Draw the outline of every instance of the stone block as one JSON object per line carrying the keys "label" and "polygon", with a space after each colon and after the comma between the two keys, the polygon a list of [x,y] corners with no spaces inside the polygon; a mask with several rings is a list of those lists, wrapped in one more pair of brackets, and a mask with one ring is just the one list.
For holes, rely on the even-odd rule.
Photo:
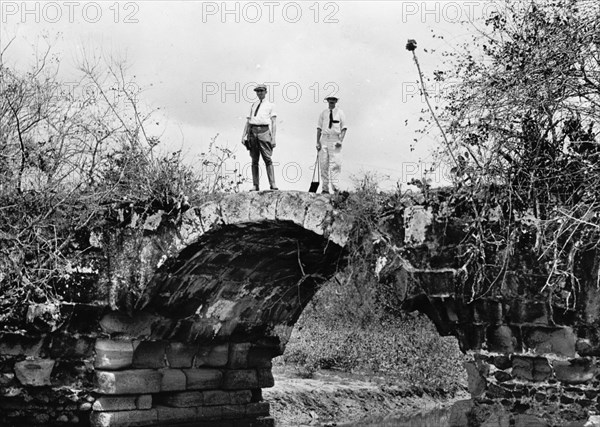
{"label": "stone block", "polygon": [[221,371],[213,369],[184,369],[183,371],[186,376],[186,389],[191,390],[220,389],[223,381],[223,375]]}
{"label": "stone block", "polygon": [[509,374],[503,371],[496,371],[494,374],[494,378],[500,383],[504,382],[509,381],[512,379],[512,376]]}
{"label": "stone block", "polygon": [[136,405],[137,409],[143,410],[144,409],[151,409],[152,407],[152,395],[148,394],[144,395],[137,396],[136,401]]}
{"label": "stone block", "polygon": [[496,356],[492,357],[491,362],[495,367],[501,370],[507,369],[512,367],[512,364],[511,359],[509,355],[502,355],[500,356]]}
{"label": "stone block", "polygon": [[226,391],[216,390],[208,391],[203,392],[204,400],[204,406],[226,405],[231,403],[230,393]]}
{"label": "stone block", "polygon": [[275,384],[271,369],[259,369],[257,370],[258,382],[258,386],[261,388],[269,388],[274,386]]}
{"label": "stone block", "polygon": [[549,362],[546,358],[542,357],[536,357],[532,359],[533,365],[533,369],[532,373],[533,377],[533,381],[539,382],[549,380],[552,376],[552,369]]}
{"label": "stone block", "polygon": [[103,412],[110,411],[125,411],[134,410],[138,408],[136,403],[138,396],[131,395],[129,396],[101,396],[97,398],[93,404],[92,409],[95,411]]}
{"label": "stone block", "polygon": [[576,337],[573,331],[570,327],[560,327],[556,328],[542,327],[522,327],[523,339],[523,344],[534,351],[539,354],[553,354],[570,357],[575,356],[575,349]]}
{"label": "stone block", "polygon": [[513,334],[513,332],[509,326],[503,325],[499,326],[492,326],[487,329],[487,349],[492,352],[503,353],[513,353],[518,345],[517,339]]}
{"label": "stone block", "polygon": [[132,364],[134,368],[142,368],[159,369],[166,366],[165,358],[165,354],[167,343],[164,341],[142,341],[134,348]]}
{"label": "stone block", "polygon": [[239,419],[243,418],[246,414],[246,409],[245,405],[222,405],[222,419]]}
{"label": "stone block", "polygon": [[466,362],[464,366],[468,376],[468,389],[472,397],[477,397],[483,394],[487,387],[487,380],[480,374],[479,370],[474,363],[470,362]]}
{"label": "stone block", "polygon": [[250,403],[246,405],[246,416],[269,416],[269,410],[270,406],[269,402],[256,402],[254,403]]}
{"label": "stone block", "polygon": [[507,320],[510,324],[533,324],[548,325],[549,321],[549,316],[546,301],[541,301],[518,299],[510,300],[506,316]]}
{"label": "stone block", "polygon": [[236,390],[258,388],[258,376],[256,370],[230,370],[225,372],[223,380],[223,389]]}
{"label": "stone block", "polygon": [[92,412],[90,416],[90,423],[92,427],[131,427],[159,425],[158,422],[158,414],[156,409],[152,409],[148,410],[121,411],[117,412]]}
{"label": "stone block", "polygon": [[36,360],[27,360],[15,363],[14,367],[14,371],[17,378],[23,385],[36,387],[39,386],[44,386],[51,385],[50,378],[56,361],[49,359],[38,359]]}
{"label": "stone block", "polygon": [[157,406],[156,409],[158,416],[158,422],[160,426],[190,422],[191,423],[195,422],[198,418],[197,413],[197,409],[194,407],[177,407],[161,406]]}
{"label": "stone block", "polygon": [[125,338],[138,338],[148,336],[151,334],[151,329],[152,323],[157,317],[147,313],[137,313],[132,316],[122,312],[112,312],[103,316],[99,323],[102,330],[103,331],[109,334]]}
{"label": "stone block", "polygon": [[275,427],[275,419],[272,417],[259,417],[252,421],[251,426],[252,427]]}
{"label": "stone block", "polygon": [[225,343],[226,344],[222,344],[205,347],[200,347],[199,351],[194,360],[194,367],[206,366],[207,367],[221,367],[226,366],[228,362],[229,352],[229,344]]}
{"label": "stone block", "polygon": [[176,342],[172,342],[167,346],[166,353],[167,360],[169,367],[174,368],[191,368],[195,356],[198,351],[198,347],[182,343]]}
{"label": "stone block", "polygon": [[181,392],[165,394],[160,395],[159,402],[164,405],[171,407],[196,407],[204,405],[204,397],[202,392],[196,391],[189,391],[185,392]]}
{"label": "stone block", "polygon": [[229,392],[230,403],[234,405],[246,404],[251,402],[253,397],[253,393],[249,390],[240,390],[242,391],[237,391]]}
{"label": "stone block", "polygon": [[272,358],[274,357],[275,351],[273,348],[261,346],[252,345],[248,353],[247,362],[249,368],[272,368]]}
{"label": "stone block", "polygon": [[248,356],[250,352],[252,345],[251,343],[231,343],[229,346],[229,360],[228,367],[231,369],[244,369],[248,367]]}
{"label": "stone block", "polygon": [[473,318],[475,323],[487,323],[493,325],[500,325],[503,321],[503,305],[501,301],[490,299],[481,299],[473,302]]}
{"label": "stone block", "polygon": [[83,359],[92,358],[96,339],[86,336],[77,334],[65,333],[60,334],[54,334],[50,345],[49,354],[52,359]]}
{"label": "stone block", "polygon": [[95,344],[95,358],[94,365],[96,369],[105,370],[116,370],[131,367],[133,356],[133,343],[130,341],[118,341],[114,340],[98,339]]}
{"label": "stone block", "polygon": [[222,420],[222,406],[203,406],[196,409],[197,410],[198,419],[205,420]]}
{"label": "stone block", "polygon": [[0,335],[0,355],[22,356],[31,357],[38,357],[40,354],[46,340],[46,336],[25,336],[14,333],[4,333]]}
{"label": "stone block", "polygon": [[137,370],[115,371],[114,372],[106,371],[96,371],[97,392],[101,394],[139,394],[156,393],[160,392],[162,375],[159,371],[147,369],[139,369]]}
{"label": "stone block", "polygon": [[528,357],[514,355],[512,361],[512,376],[519,379],[531,381],[533,380],[533,362],[532,358]]}
{"label": "stone block", "polygon": [[589,359],[573,359],[569,361],[563,361],[555,360],[552,364],[556,378],[563,383],[572,384],[582,384],[591,381],[594,377],[595,371],[595,367]]}
{"label": "stone block", "polygon": [[158,370],[162,374],[161,387],[161,392],[170,391],[183,391],[187,389],[187,380],[186,376],[182,370],[176,369],[170,369],[167,368]]}

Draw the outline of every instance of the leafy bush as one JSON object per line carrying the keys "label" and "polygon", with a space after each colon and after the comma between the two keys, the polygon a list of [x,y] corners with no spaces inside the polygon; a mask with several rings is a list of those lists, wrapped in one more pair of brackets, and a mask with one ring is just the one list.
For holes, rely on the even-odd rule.
{"label": "leafy bush", "polygon": [[141,109],[139,97],[143,91],[127,76],[125,64],[86,57],[81,62],[79,84],[75,87],[57,79],[59,59],[52,56],[50,45],[28,71],[20,71],[8,66],[6,48],[0,52],[0,213],[0,324],[22,316],[27,304],[59,301],[64,297],[61,285],[69,275],[79,256],[90,249],[79,241],[83,232],[101,224],[108,204],[133,204],[147,211],[158,209],[177,212],[210,197],[209,193],[236,191],[243,178],[238,174],[232,182],[222,179],[223,164],[235,156],[231,150],[221,147],[212,140],[208,151],[200,156],[199,163],[203,171],[210,168],[216,180],[209,185],[201,172],[185,162],[180,151],[161,152],[162,141],[146,132],[146,124],[154,112]]}

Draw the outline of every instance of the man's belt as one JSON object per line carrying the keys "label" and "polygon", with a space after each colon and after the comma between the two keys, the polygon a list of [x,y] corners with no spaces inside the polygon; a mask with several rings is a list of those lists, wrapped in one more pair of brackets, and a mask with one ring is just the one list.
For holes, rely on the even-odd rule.
{"label": "man's belt", "polygon": [[267,127],[270,125],[266,124],[252,124],[249,126],[254,127]]}

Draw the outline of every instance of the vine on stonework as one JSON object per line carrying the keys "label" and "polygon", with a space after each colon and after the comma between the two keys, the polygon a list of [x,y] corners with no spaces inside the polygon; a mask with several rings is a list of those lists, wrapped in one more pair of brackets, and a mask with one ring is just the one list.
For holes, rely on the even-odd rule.
{"label": "vine on stonework", "polygon": [[[496,1],[492,13],[480,21],[469,23],[474,33],[471,41],[458,50],[448,54],[450,67],[434,72],[434,78],[445,83],[444,102],[438,118],[432,108],[431,117],[440,127],[444,156],[451,163],[454,189],[452,201],[456,213],[465,212],[473,220],[466,231],[463,261],[470,278],[472,299],[498,291],[515,278],[516,272],[529,279],[535,292],[548,293],[556,304],[573,309],[581,295],[582,279],[600,286],[600,276],[592,279],[590,270],[599,271],[594,259],[600,240],[600,154],[598,132],[600,117],[600,5],[586,0],[518,1]],[[410,39],[406,48],[416,56],[417,42]],[[529,260],[518,256],[524,248],[536,255]]]}

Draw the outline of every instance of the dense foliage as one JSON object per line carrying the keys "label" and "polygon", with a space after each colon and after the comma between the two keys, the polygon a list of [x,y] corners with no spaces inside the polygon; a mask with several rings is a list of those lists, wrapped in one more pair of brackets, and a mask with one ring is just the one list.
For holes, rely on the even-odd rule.
{"label": "dense foliage", "polygon": [[90,248],[80,242],[82,232],[100,225],[107,206],[132,203],[150,209],[155,205],[176,210],[216,192],[237,191],[242,177],[225,177],[221,172],[225,162],[234,156],[231,150],[221,147],[213,139],[207,152],[202,154],[194,167],[185,162],[180,151],[165,152],[159,139],[145,131],[153,112],[142,109],[140,98],[142,91],[133,79],[128,78],[125,63],[86,56],[80,62],[78,82],[62,81],[58,76],[60,58],[54,56],[50,47],[36,56],[36,61],[26,72],[9,65],[10,40],[0,55],[0,323],[22,310],[30,302],[53,302],[62,298],[57,285],[70,277],[78,256]]}
{"label": "dense foliage", "polygon": [[598,123],[600,118],[600,4],[589,0],[516,1],[496,1],[497,6],[484,21],[471,24],[475,34],[469,44],[451,54],[450,68],[435,72],[435,80],[445,80],[444,107],[440,117],[447,144],[444,149],[453,167],[454,183],[453,214],[462,213],[474,219],[467,230],[465,243],[469,245],[463,261],[470,271],[474,298],[501,288],[510,278],[510,272],[520,268],[521,261],[512,256],[516,247],[529,248],[538,258],[527,270],[537,291],[548,290],[570,307],[575,304],[583,267],[576,261],[597,248],[600,222],[600,184]]}

